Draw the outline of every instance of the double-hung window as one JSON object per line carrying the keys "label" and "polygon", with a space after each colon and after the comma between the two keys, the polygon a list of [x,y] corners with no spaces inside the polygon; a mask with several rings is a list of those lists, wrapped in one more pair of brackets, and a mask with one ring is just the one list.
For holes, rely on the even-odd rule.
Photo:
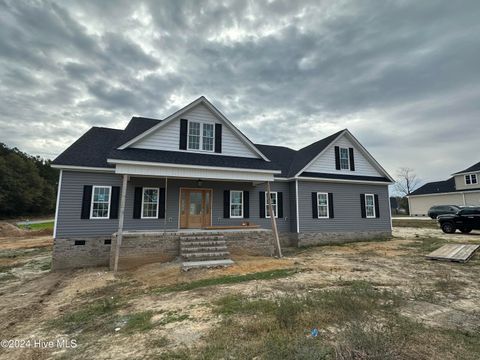
{"label": "double-hung window", "polygon": [[230,218],[243,218],[243,191],[239,191],[234,190],[230,191]]}
{"label": "double-hung window", "polygon": [[111,186],[93,186],[92,192],[92,196],[90,216],[91,219],[108,219],[110,214],[110,202]]}
{"label": "double-hung window", "polygon": [[350,167],[349,166],[349,150],[350,149],[341,147],[340,150],[340,169],[347,169],[347,171]]}
{"label": "double-hung window", "polygon": [[[278,205],[277,198],[277,192],[270,192],[271,198],[272,207],[275,218],[279,217],[278,216],[278,212],[277,210],[278,208],[277,203]],[[265,210],[266,218],[270,218],[270,210],[268,202],[268,194],[269,193],[265,192]]]}
{"label": "double-hung window", "polygon": [[465,175],[465,183],[466,185],[470,185],[477,184],[478,182],[477,175],[475,174],[468,174],[470,175]]}
{"label": "double-hung window", "polygon": [[159,188],[143,187],[142,206],[142,212],[141,219],[149,219],[158,218],[159,198]]}
{"label": "double-hung window", "polygon": [[365,213],[367,218],[374,218],[376,217],[375,210],[375,196],[372,194],[365,194]]}
{"label": "double-hung window", "polygon": [[206,123],[201,124],[203,129],[202,134],[203,134],[202,139],[202,150],[207,151],[213,151],[214,149],[214,124]]}
{"label": "double-hung window", "polygon": [[328,193],[317,193],[317,200],[318,218],[329,218],[329,210],[328,197]]}
{"label": "double-hung window", "polygon": [[211,152],[214,151],[214,129],[215,125],[212,123],[204,123],[189,121],[188,124],[188,150],[198,150],[207,151]]}

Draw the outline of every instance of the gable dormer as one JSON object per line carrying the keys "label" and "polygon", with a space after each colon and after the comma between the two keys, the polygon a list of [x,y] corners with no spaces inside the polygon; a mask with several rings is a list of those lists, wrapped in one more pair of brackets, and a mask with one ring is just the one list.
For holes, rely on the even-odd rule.
{"label": "gable dormer", "polygon": [[304,168],[303,172],[316,173],[347,175],[361,176],[382,177],[388,175],[358,141],[347,130],[343,132],[333,141]]}
{"label": "gable dormer", "polygon": [[155,150],[177,151],[230,156],[267,159],[253,144],[204,98],[202,97],[178,111],[154,127],[123,145],[119,149],[131,148]]}

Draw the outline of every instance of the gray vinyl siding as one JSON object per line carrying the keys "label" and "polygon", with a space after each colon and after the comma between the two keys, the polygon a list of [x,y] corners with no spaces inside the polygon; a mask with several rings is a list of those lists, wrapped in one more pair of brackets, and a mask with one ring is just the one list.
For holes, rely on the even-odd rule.
{"label": "gray vinyl siding", "polygon": [[[370,231],[391,231],[391,226],[388,191],[388,185],[382,185],[346,184],[335,183],[315,182],[299,181],[299,200],[300,232],[347,232]],[[334,219],[314,219],[312,216],[312,203],[311,192],[324,192],[333,193],[334,211]],[[377,194],[379,199],[380,218],[361,218],[360,194],[366,193]]]}
{"label": "gray vinyl siding", "polygon": [[[63,171],[62,182],[59,203],[57,229],[56,238],[99,236],[108,236],[117,231],[118,227],[118,219],[80,219],[84,185],[94,185],[121,186],[122,176],[114,174]],[[259,191],[266,191],[264,183],[255,187],[251,183],[239,182],[226,182],[202,181],[201,188],[213,189],[212,225],[239,225],[244,221],[249,221],[264,228],[271,228],[271,220],[267,218],[259,218]],[[199,188],[196,180],[169,179],[167,185],[166,225],[164,219],[133,219],[134,191],[135,187],[165,187],[165,178],[138,178],[132,177],[128,183],[125,209],[124,230],[149,230],[170,229],[179,229],[179,195],[181,187]],[[223,219],[223,202],[224,190],[245,190],[250,192],[250,219]],[[279,232],[290,232],[290,217],[289,186],[287,182],[271,184],[271,191],[281,191],[283,195],[283,208],[284,218],[276,220]]]}
{"label": "gray vinyl siding", "polygon": [[296,210],[296,192],[295,181],[292,181],[288,183],[289,189],[289,197],[290,219],[290,232],[295,233],[297,232]]}
{"label": "gray vinyl siding", "polygon": [[59,202],[57,224],[56,238],[82,236],[97,236],[110,235],[118,229],[118,220],[110,219],[81,219],[81,211],[84,185],[92,185],[121,186],[122,177],[116,174],[100,173],[75,172],[63,170]]}

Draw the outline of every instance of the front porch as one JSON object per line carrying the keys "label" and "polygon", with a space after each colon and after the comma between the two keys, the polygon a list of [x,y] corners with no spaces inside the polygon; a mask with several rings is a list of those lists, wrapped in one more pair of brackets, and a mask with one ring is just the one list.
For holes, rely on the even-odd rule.
{"label": "front porch", "polygon": [[[151,263],[176,261],[181,259],[184,270],[199,266],[198,262],[214,262],[202,265],[228,265],[232,262],[222,262],[218,260],[229,260],[231,254],[266,256],[273,256],[275,252],[274,241],[272,230],[264,229],[240,229],[216,230],[181,229],[166,231],[124,231],[119,248],[118,263],[118,269],[125,270]],[[118,233],[112,234],[109,265],[112,270],[115,265],[115,254],[118,238]]]}

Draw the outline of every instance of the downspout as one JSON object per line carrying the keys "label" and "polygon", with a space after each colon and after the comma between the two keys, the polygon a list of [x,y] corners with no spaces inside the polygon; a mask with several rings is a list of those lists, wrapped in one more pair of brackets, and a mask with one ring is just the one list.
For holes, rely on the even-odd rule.
{"label": "downspout", "polygon": [[118,269],[119,252],[120,250],[123,234],[123,228],[125,208],[127,184],[128,180],[128,175],[124,173],[123,177],[120,204],[119,222],[116,240],[115,256],[114,265],[114,273],[116,273]]}
{"label": "downspout", "polygon": [[63,170],[60,170],[59,177],[59,179],[57,191],[56,208],[55,213],[54,227],[53,236],[54,240],[56,238],[57,226],[58,221],[59,205],[60,200],[61,186],[62,180]]}
{"label": "downspout", "polygon": [[463,200],[463,205],[466,206],[466,201],[465,194],[466,193],[462,192]]}
{"label": "downspout", "polygon": [[168,185],[168,179],[166,176],[165,181],[165,201],[164,208],[165,206],[164,217],[164,236],[166,232],[167,220],[167,203]]}

